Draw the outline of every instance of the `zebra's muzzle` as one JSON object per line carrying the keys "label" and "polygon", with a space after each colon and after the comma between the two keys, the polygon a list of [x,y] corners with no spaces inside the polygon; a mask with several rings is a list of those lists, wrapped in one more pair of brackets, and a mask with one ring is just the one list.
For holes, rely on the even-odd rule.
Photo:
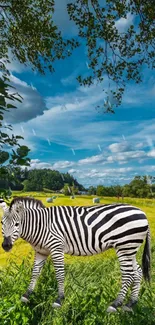
{"label": "zebra's muzzle", "polygon": [[4,237],[4,240],[2,244],[2,248],[7,252],[11,250],[12,248],[12,243],[10,235],[9,237]]}

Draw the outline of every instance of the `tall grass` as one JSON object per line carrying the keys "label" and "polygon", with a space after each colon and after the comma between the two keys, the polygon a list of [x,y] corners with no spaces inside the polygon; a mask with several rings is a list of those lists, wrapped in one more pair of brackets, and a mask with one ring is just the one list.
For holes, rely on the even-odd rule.
{"label": "tall grass", "polygon": [[[27,306],[20,302],[21,295],[25,292],[29,282],[31,274],[33,255],[32,251],[29,245],[20,240],[15,245],[12,253],[4,253],[0,249],[0,262],[3,266],[0,270],[0,325],[102,325],[155,325],[155,239],[155,207],[143,205],[143,201],[138,201],[134,204],[142,208],[146,213],[150,222],[152,237],[152,283],[150,287],[143,282],[141,289],[139,302],[137,306],[134,310],[134,314],[123,312],[121,308],[116,314],[107,314],[106,310],[111,301],[115,298],[120,288],[120,271],[118,261],[113,250],[91,257],[71,257],[66,255],[65,260],[65,300],[61,309],[53,309],[52,305],[57,295],[57,286],[54,269],[49,258],[38,281],[35,291],[30,300],[30,302]],[[68,202],[81,205],[88,205],[92,204],[92,197],[79,197],[74,200],[64,197],[60,197],[54,201],[54,204],[71,204]],[[137,257],[140,263],[143,248],[142,247]],[[46,197],[40,197],[48,207],[50,205],[46,203]],[[108,198],[100,200],[103,203],[108,203]],[[116,197],[110,200],[116,201]]]}
{"label": "tall grass", "polygon": [[65,293],[66,297],[61,309],[53,309],[52,305],[57,295],[57,285],[54,270],[52,264],[48,260],[37,284],[35,291],[30,300],[30,302],[27,306],[20,302],[20,297],[26,289],[28,284],[31,272],[31,264],[29,258],[19,266],[13,262],[5,269],[0,272],[0,281],[1,285],[0,298],[0,324],[3,325],[90,325],[125,325],[129,324],[136,325],[155,325],[155,294],[154,287],[150,288],[143,283],[141,289],[139,302],[132,315],[124,312],[120,308],[117,314],[111,315],[107,314],[106,309],[117,293],[120,287],[120,274],[118,261],[114,258],[104,260],[102,255],[102,258],[88,262],[81,261],[70,264],[66,263],[65,268],[66,277],[65,280]]}

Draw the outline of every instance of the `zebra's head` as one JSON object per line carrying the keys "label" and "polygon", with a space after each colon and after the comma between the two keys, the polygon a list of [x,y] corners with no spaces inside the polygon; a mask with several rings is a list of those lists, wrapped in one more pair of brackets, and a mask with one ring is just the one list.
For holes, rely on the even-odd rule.
{"label": "zebra's head", "polygon": [[4,212],[1,223],[2,223],[2,230],[3,240],[4,238],[2,245],[3,249],[7,252],[11,250],[14,243],[20,236],[21,234],[21,217],[24,211],[24,207],[23,202],[15,202],[17,203],[11,206],[13,207],[7,207],[6,203],[2,200],[0,200],[0,208],[1,206]]}

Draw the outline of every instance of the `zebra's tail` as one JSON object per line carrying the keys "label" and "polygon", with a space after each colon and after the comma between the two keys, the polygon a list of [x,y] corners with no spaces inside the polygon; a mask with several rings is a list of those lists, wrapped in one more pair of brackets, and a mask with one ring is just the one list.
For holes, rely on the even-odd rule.
{"label": "zebra's tail", "polygon": [[142,258],[142,265],[143,275],[146,282],[147,280],[150,284],[151,276],[151,242],[150,229],[148,226],[148,232],[147,232],[145,244]]}

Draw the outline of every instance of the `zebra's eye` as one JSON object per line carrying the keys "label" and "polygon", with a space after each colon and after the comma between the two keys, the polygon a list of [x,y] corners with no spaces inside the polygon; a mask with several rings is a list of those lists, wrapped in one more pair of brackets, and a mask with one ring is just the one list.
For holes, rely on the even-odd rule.
{"label": "zebra's eye", "polygon": [[18,221],[16,224],[15,222],[15,227],[18,227],[19,225]]}
{"label": "zebra's eye", "polygon": [[2,226],[3,224],[3,222],[1,221]]}

